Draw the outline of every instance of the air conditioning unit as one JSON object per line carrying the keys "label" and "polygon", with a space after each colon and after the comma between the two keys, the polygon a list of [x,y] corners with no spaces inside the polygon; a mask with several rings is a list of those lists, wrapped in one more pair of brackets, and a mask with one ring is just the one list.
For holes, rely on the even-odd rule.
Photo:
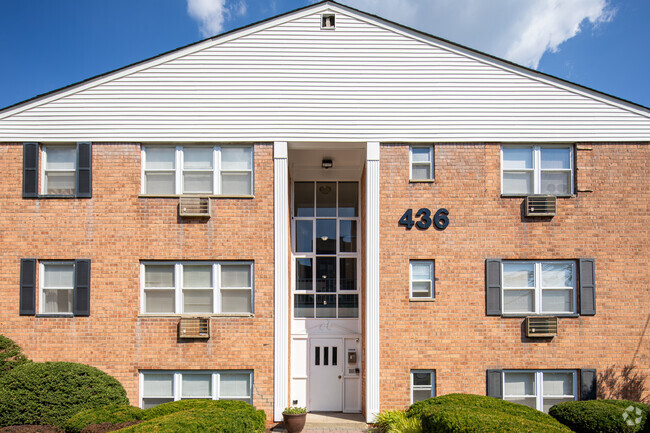
{"label": "air conditioning unit", "polygon": [[178,338],[183,339],[209,339],[210,335],[209,318],[191,317],[193,318],[181,318],[178,327]]}
{"label": "air conditioning unit", "polygon": [[531,316],[526,318],[525,322],[526,332],[526,336],[532,338],[548,338],[557,336],[558,332],[558,321],[557,317],[551,317]]}
{"label": "air conditioning unit", "polygon": [[187,217],[210,218],[211,214],[211,205],[209,197],[189,196],[181,196],[179,202],[179,215],[182,217]]}
{"label": "air conditioning unit", "polygon": [[525,202],[525,213],[527,217],[544,217],[555,216],[557,211],[557,203],[556,196],[550,195],[531,195],[526,197]]}

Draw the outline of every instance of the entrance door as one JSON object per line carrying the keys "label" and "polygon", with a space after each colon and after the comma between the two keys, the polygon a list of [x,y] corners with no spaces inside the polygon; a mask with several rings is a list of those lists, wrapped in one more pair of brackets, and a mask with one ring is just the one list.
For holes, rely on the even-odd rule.
{"label": "entrance door", "polygon": [[339,339],[310,339],[310,352],[309,391],[309,411],[342,411],[343,370],[344,358],[343,360],[342,341]]}

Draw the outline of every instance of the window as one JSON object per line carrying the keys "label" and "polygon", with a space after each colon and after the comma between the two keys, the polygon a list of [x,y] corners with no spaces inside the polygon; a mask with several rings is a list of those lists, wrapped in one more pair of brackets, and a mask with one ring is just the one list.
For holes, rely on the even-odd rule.
{"label": "window", "polygon": [[546,412],[554,405],[563,402],[576,400],[577,392],[576,371],[559,370],[537,371],[523,370],[525,371],[513,371],[503,371],[503,399],[516,403],[525,405],[538,410]]}
{"label": "window", "polygon": [[435,370],[411,370],[411,403],[414,403],[418,401],[422,401],[436,396],[435,387]]}
{"label": "window", "polygon": [[147,409],[163,403],[186,399],[240,400],[252,404],[253,371],[142,371],[140,374],[141,392],[140,408]]}
{"label": "window", "polygon": [[251,195],[253,188],[253,147],[247,146],[143,146],[142,155],[143,160],[142,193],[150,195],[210,194],[233,195]]}
{"label": "window", "polygon": [[[90,198],[92,194],[92,144],[87,142],[80,142],[75,145],[41,145],[37,143],[23,143],[23,198],[34,198],[51,196],[58,197],[69,197]],[[39,189],[39,158],[42,158],[40,177],[41,184]]]}
{"label": "window", "polygon": [[560,196],[565,196],[573,194],[573,150],[571,146],[548,145],[543,146],[537,145],[533,146],[502,146],[502,195],[517,195],[546,194]]}
{"label": "window", "polygon": [[510,313],[559,314],[576,312],[575,263],[571,261],[545,262],[519,262],[503,261],[502,265],[503,313]]}
{"label": "window", "polygon": [[434,180],[433,168],[434,170],[433,161],[433,146],[429,145],[425,146],[410,146],[410,180]]}
{"label": "window", "polygon": [[173,314],[178,313],[253,313],[253,264],[249,262],[222,262],[218,263],[204,262],[170,263],[166,262],[142,263],[143,313]]}
{"label": "window", "polygon": [[66,313],[73,314],[74,269],[74,262],[47,262],[41,264],[41,288],[40,309],[41,313]]}
{"label": "window", "polygon": [[429,299],[434,298],[434,262],[426,260],[410,260],[410,298],[416,298]]}
{"label": "window", "polygon": [[294,182],[293,245],[294,268],[295,276],[293,290],[294,318],[359,318],[359,285],[360,257],[358,243],[359,213],[359,182]]}

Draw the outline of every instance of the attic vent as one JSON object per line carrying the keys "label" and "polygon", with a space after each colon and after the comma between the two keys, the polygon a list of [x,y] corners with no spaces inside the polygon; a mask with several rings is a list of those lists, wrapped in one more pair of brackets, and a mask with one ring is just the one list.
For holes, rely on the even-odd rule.
{"label": "attic vent", "polygon": [[558,332],[558,322],[557,317],[546,317],[533,316],[529,317],[526,317],[526,337],[532,337],[545,338],[557,336]]}
{"label": "attic vent", "polygon": [[210,218],[211,214],[210,197],[181,196],[179,202],[179,213],[181,217],[189,217]]}
{"label": "attic vent", "polygon": [[554,216],[556,215],[556,197],[552,195],[532,195],[526,197],[525,203],[526,213],[527,217],[537,216],[541,217]]}
{"label": "attic vent", "polygon": [[209,318],[192,317],[194,318],[181,318],[179,323],[178,332],[178,337],[182,339],[187,338],[197,338],[208,339],[210,335],[209,334]]}
{"label": "attic vent", "polygon": [[334,29],[335,27],[335,15],[333,14],[323,14],[321,17],[321,29]]}

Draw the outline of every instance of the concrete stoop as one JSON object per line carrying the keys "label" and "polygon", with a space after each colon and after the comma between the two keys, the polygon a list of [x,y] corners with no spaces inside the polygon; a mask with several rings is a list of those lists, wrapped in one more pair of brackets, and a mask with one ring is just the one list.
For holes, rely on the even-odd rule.
{"label": "concrete stoop", "polygon": [[[308,413],[303,433],[350,433],[365,432],[369,431],[369,427],[361,414],[347,414],[336,412],[321,412],[317,413]],[[287,432],[281,424],[270,430],[273,432]]]}

